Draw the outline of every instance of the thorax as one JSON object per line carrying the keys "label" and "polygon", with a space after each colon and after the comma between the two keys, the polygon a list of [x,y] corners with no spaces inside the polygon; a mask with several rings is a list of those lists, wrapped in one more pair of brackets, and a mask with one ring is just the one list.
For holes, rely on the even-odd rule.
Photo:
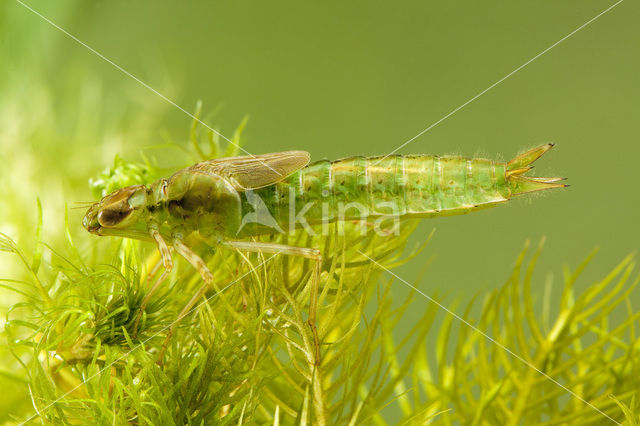
{"label": "thorax", "polygon": [[240,222],[240,197],[238,193],[228,181],[221,177],[212,174],[182,171],[175,174],[168,179],[160,179],[149,186],[149,194],[152,200],[148,208],[151,219],[169,228],[172,233],[178,232],[187,234],[198,231],[204,238],[226,235],[234,230]]}

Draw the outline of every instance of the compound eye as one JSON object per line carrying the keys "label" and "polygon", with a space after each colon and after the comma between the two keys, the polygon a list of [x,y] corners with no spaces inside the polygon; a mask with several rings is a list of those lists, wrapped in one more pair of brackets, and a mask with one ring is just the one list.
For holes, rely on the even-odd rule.
{"label": "compound eye", "polygon": [[130,206],[125,202],[110,206],[102,210],[98,214],[98,221],[101,226],[106,227],[112,227],[116,226],[131,214],[132,210]]}

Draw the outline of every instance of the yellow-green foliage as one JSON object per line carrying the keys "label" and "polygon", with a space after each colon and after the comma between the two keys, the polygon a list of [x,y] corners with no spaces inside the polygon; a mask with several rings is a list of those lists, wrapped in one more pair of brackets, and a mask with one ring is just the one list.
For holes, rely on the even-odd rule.
{"label": "yellow-green foliage", "polygon": [[[159,256],[150,244],[128,240],[91,238],[91,245],[77,250],[69,231],[66,247],[38,246],[28,254],[2,233],[0,249],[19,258],[26,272],[24,280],[4,280],[2,285],[20,294],[21,301],[9,310],[5,331],[11,352],[23,367],[5,374],[27,398],[27,388],[34,407],[11,413],[15,419],[58,424],[239,424],[394,424],[402,421],[413,424],[605,424],[610,421],[599,410],[617,422],[638,423],[634,393],[640,386],[640,344],[635,336],[639,316],[631,302],[637,282],[632,257],[626,258],[598,283],[581,282],[580,276],[590,257],[574,271],[566,271],[561,288],[532,279],[539,248],[532,256],[528,247],[519,255],[510,280],[498,291],[477,295],[482,302],[446,307],[460,315],[464,323],[414,291],[403,303],[392,303],[393,287],[405,285],[371,262],[367,255],[389,269],[412,258],[419,249],[406,253],[405,245],[417,222],[404,221],[400,236],[359,235],[356,224],[334,225],[329,237],[310,237],[302,231],[293,236],[269,237],[271,241],[320,248],[324,255],[318,317],[319,334],[322,342],[322,364],[314,365],[313,339],[306,323],[312,265],[308,261],[280,256],[248,254],[197,248],[216,277],[216,286],[179,328],[162,363],[156,358],[168,327],[201,282],[200,274],[179,258],[166,286],[148,305],[137,338],[132,337],[134,318],[148,285],[158,274]],[[119,186],[152,180],[159,172],[150,162],[131,164],[117,157],[113,167],[91,182],[96,193],[106,193]],[[191,132],[197,158],[222,153],[213,133],[204,136],[212,152],[203,152],[196,127]],[[402,331],[398,325],[408,304],[424,303],[424,316],[410,319],[413,329]],[[241,128],[233,139],[240,143]]]}

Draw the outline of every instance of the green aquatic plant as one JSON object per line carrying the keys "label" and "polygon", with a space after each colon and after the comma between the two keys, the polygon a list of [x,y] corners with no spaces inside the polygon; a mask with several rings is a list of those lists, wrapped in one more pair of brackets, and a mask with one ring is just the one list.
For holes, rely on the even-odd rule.
{"label": "green aquatic plant", "polygon": [[[419,353],[407,374],[416,386],[415,393],[421,390],[432,412],[450,409],[442,418],[443,425],[458,422],[464,424],[603,424],[619,422],[625,418],[618,406],[621,400],[632,401],[640,385],[640,343],[636,338],[636,328],[640,315],[632,306],[633,295],[639,280],[632,277],[635,266],[631,255],[627,257],[602,279],[578,290],[579,279],[593,254],[573,271],[566,269],[561,289],[554,293],[551,278],[543,286],[533,281],[533,273],[541,249],[541,245],[526,265],[527,246],[519,256],[510,279],[502,288],[485,295],[481,310],[476,316],[472,314],[473,302],[464,311],[463,324],[456,324],[456,317],[447,315],[439,325],[440,331],[434,353],[429,353],[423,345],[417,344],[413,349]],[[631,423],[630,408],[624,412],[627,420]],[[544,295],[534,289],[545,288]]]}
{"label": "green aquatic plant", "polygon": [[[55,256],[50,265],[39,265],[4,235],[0,247],[19,256],[33,280],[10,284],[27,300],[12,309],[5,329],[14,351],[23,361],[36,413],[48,422],[66,424],[84,421],[186,424],[256,422],[352,424],[389,422],[390,405],[396,405],[407,423],[515,424],[544,422],[551,424],[600,424],[607,419],[592,407],[621,422],[625,413],[632,422],[640,365],[634,327],[640,315],[632,310],[630,297],[637,281],[629,282],[633,268],[631,258],[624,259],[608,276],[577,294],[574,289],[583,266],[566,277],[559,304],[554,304],[548,291],[541,313],[536,313],[531,278],[538,251],[526,268],[523,264],[526,251],[519,257],[512,277],[502,289],[488,294],[475,322],[471,304],[462,317],[527,361],[527,365],[481,334],[445,313],[438,322],[440,307],[431,302],[415,325],[399,342],[397,325],[415,293],[399,306],[392,306],[391,287],[402,283],[389,279],[380,287],[381,272],[357,252],[369,253],[388,268],[397,262],[406,238],[383,239],[372,233],[356,243],[348,234],[323,246],[328,255],[319,318],[325,357],[320,368],[314,366],[312,342],[304,336],[310,268],[304,262],[290,259],[213,254],[208,262],[220,282],[232,285],[216,289],[173,338],[166,362],[159,366],[156,356],[168,325],[199,281],[197,272],[180,262],[172,277],[173,286],[152,300],[142,333],[134,341],[131,337],[133,322],[157,257],[142,259],[139,243],[124,241],[112,248],[113,260],[109,265],[97,265],[77,254],[75,261]],[[620,321],[613,321],[613,310],[623,307],[628,312]],[[437,344],[429,348],[425,343],[430,333],[437,334]],[[412,223],[405,223],[403,236],[410,234]],[[593,406],[568,393],[559,383]],[[553,384],[542,372],[558,382]]]}
{"label": "green aquatic plant", "polygon": [[[627,257],[599,282],[586,283],[582,274],[592,255],[574,271],[566,270],[561,289],[533,277],[540,248],[532,256],[527,246],[518,258],[509,281],[499,290],[477,296],[483,303],[473,302],[463,309],[439,299],[426,300],[427,290],[414,289],[404,301],[393,300],[393,287],[409,284],[387,272],[418,254],[423,246],[407,249],[407,242],[417,222],[403,220],[399,235],[380,236],[372,229],[363,236],[357,223],[334,224],[327,235],[313,237],[304,232],[264,237],[269,242],[319,248],[323,254],[317,328],[322,346],[322,363],[316,366],[314,343],[306,322],[313,266],[309,260],[270,255],[211,250],[208,246],[194,247],[215,274],[215,286],[177,329],[162,363],[157,358],[166,333],[182,307],[201,284],[199,272],[178,257],[165,287],[151,299],[134,338],[134,321],[149,285],[159,275],[160,255],[146,243],[117,238],[76,240],[67,220],[67,246],[53,248],[40,243],[29,253],[4,234],[0,235],[0,250],[16,256],[25,269],[24,279],[1,281],[4,287],[18,293],[21,301],[8,310],[4,333],[10,350],[22,368],[8,372],[31,399],[33,410],[12,413],[15,420],[62,424],[92,423],[189,424],[460,424],[600,424],[637,421],[636,391],[640,385],[640,345],[635,335],[639,317],[631,303],[637,287],[632,256]],[[148,161],[138,164],[116,159],[113,167],[91,183],[96,194],[103,194],[121,185],[149,182],[156,173]],[[195,124],[191,133],[196,159],[210,155],[201,148],[203,139],[217,155],[223,152],[213,133],[200,135]],[[404,315],[411,303],[424,303],[423,316],[407,319]],[[240,144],[241,128],[233,139]],[[403,333],[407,321],[414,326]],[[236,147],[224,151],[234,156]]]}

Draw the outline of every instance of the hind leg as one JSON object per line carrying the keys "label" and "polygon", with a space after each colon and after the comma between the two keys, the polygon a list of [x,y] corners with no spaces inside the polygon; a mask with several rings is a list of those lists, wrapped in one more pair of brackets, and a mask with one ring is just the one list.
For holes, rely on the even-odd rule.
{"label": "hind leg", "polygon": [[320,271],[322,264],[322,256],[320,251],[316,249],[261,242],[239,241],[223,241],[220,245],[244,251],[251,252],[271,253],[282,254],[301,257],[313,260],[315,264],[313,274],[309,305],[309,315],[307,321],[308,326],[310,327],[314,342],[314,362],[316,366],[321,364],[320,343],[316,323],[318,297],[319,291],[319,285]]}

